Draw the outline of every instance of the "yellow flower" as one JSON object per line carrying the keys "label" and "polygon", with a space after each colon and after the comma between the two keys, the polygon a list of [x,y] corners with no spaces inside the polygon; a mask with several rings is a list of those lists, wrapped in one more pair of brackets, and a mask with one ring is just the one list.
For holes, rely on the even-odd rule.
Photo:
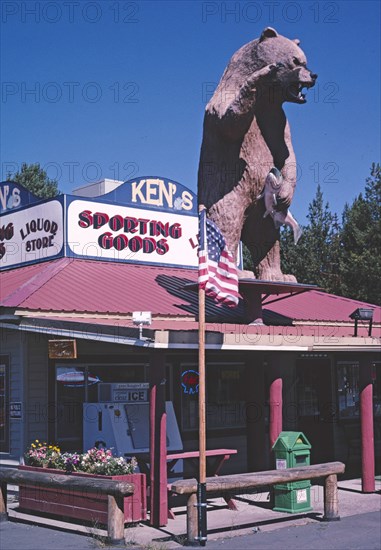
{"label": "yellow flower", "polygon": [[37,446],[33,443],[32,442],[31,447],[35,448]]}
{"label": "yellow flower", "polygon": [[37,443],[39,443],[39,440],[37,439],[34,441]]}

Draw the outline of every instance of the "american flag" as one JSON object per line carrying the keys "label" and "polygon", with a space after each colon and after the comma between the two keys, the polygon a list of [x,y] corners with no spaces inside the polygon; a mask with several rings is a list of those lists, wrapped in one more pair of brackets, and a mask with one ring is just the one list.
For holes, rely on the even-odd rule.
{"label": "american flag", "polygon": [[199,259],[199,274],[198,281],[200,288],[204,288],[207,295],[213,298],[216,302],[232,307],[236,307],[239,302],[238,279],[237,270],[233,255],[228,250],[225,239],[216,225],[206,217],[206,210],[200,212],[200,236]]}

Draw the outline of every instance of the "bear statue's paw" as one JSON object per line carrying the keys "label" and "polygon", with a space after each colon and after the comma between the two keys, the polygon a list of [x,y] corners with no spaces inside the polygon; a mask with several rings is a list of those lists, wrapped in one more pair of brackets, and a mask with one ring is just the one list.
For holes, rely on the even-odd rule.
{"label": "bear statue's paw", "polygon": [[297,280],[295,276],[290,274],[282,274],[283,279],[281,280],[284,282],[298,283],[297,282]]}
{"label": "bear statue's paw", "polygon": [[277,271],[271,270],[263,270],[260,274],[260,275],[259,279],[264,281],[283,282],[297,283],[297,280],[295,276],[290,274],[284,274],[280,271],[276,270]]}
{"label": "bear statue's paw", "polygon": [[239,279],[254,279],[256,278],[254,272],[252,271],[247,270],[243,270],[237,269],[237,274]]}

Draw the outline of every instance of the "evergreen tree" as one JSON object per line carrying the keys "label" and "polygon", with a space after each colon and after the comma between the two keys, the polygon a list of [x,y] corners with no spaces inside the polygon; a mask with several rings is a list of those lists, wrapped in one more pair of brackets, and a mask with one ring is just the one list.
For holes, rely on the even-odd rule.
{"label": "evergreen tree", "polygon": [[324,204],[323,195],[319,184],[315,196],[309,207],[308,217],[309,224],[303,227],[303,234],[297,246],[293,245],[293,233],[287,228],[283,228],[281,232],[281,263],[283,272],[295,275],[299,283],[317,285],[332,293],[338,292],[340,288],[339,263],[340,243],[340,230],[337,215],[331,213],[328,202]]}
{"label": "evergreen tree", "polygon": [[246,245],[242,242],[242,251],[243,269],[246,270],[254,272],[254,264],[249,250]]}
{"label": "evergreen tree", "polygon": [[341,238],[342,248],[340,267],[342,283],[342,295],[376,304],[381,304],[381,261],[380,257],[381,249],[381,169],[380,164],[372,164],[370,176],[366,179],[365,192],[357,197],[351,206],[346,205],[343,216],[343,226]]}
{"label": "evergreen tree", "polygon": [[9,174],[7,178],[8,180],[16,182],[22,185],[32,193],[38,197],[43,198],[51,198],[56,196],[60,193],[57,181],[49,178],[46,172],[41,168],[39,163],[31,164],[22,163],[21,170],[13,174]]}

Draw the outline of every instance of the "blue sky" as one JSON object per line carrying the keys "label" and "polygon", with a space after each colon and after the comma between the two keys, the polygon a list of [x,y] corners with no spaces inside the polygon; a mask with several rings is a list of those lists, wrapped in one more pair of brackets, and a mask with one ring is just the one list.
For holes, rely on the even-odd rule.
{"label": "blue sky", "polygon": [[107,177],[126,180],[139,175],[158,175],[173,179],[196,191],[198,162],[205,105],[231,56],[240,46],[259,36],[265,26],[271,26],[284,36],[300,39],[311,69],[319,75],[317,86],[308,92],[306,105],[284,104],[290,124],[299,168],[298,185],[291,210],[302,224],[319,182],[332,209],[340,214],[346,201],[350,202],[362,190],[372,162],[379,161],[380,141],[380,3],[376,1],[255,1],[227,2],[207,1],[180,2],[70,1],[5,1],[1,3],[2,38],[1,57],[2,96],[1,157],[2,178],[25,162],[38,162],[47,169],[49,176],[58,179],[60,189],[69,194],[73,188]]}

